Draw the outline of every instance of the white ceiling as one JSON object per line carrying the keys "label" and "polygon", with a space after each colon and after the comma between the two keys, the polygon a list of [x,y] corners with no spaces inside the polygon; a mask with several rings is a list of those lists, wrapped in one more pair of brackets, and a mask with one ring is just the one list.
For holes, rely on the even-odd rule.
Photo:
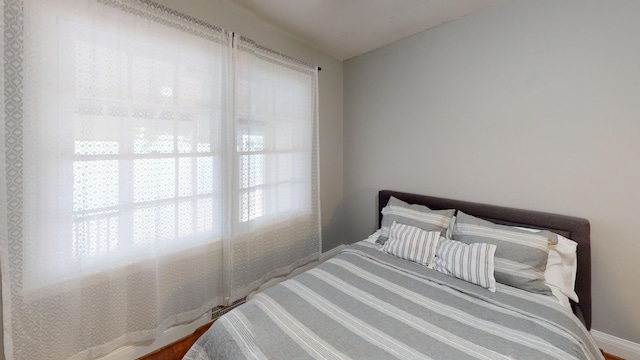
{"label": "white ceiling", "polygon": [[267,22],[295,36],[309,44],[338,59],[343,60],[365,53],[403,38],[456,19],[499,2],[503,0],[227,0],[242,7]]}

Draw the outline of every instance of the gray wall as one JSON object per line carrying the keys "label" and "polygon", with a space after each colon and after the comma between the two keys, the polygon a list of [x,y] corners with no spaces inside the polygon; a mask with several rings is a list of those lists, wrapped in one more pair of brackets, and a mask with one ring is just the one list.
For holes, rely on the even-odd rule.
{"label": "gray wall", "polygon": [[207,22],[250,38],[264,46],[308,63],[322,68],[319,74],[320,122],[319,126],[320,166],[320,188],[322,211],[323,252],[342,244],[342,223],[343,215],[341,202],[343,197],[343,71],[342,62],[297,40],[291,35],[272,27],[241,8],[222,0],[154,0],[158,3]]}
{"label": "gray wall", "polygon": [[344,142],[345,242],[361,240],[376,228],[376,191],[384,188],[587,217],[592,225],[594,329],[640,344],[640,313],[637,306],[640,290],[637,278],[640,255],[640,236],[637,229],[640,205],[640,0],[511,0],[344,62]]}

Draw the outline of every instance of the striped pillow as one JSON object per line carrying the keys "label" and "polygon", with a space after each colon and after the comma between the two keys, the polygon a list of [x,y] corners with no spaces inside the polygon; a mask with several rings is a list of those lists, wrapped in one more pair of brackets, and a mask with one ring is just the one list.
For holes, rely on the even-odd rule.
{"label": "striped pillow", "polygon": [[434,263],[434,269],[444,274],[455,277],[480,286],[486,288],[492,292],[496,292],[496,280],[494,274],[494,258],[496,250],[496,245],[481,243],[467,244],[457,241],[441,238],[438,246]]}
{"label": "striped pillow", "polygon": [[497,245],[495,256],[495,277],[498,282],[532,292],[551,295],[551,290],[545,283],[545,271],[549,253],[549,245],[557,243],[557,235],[548,231],[542,231],[534,233],[509,226],[496,224],[458,211],[452,234],[452,239],[469,244],[474,243],[485,243]]}
{"label": "striped pillow", "polygon": [[437,231],[444,235],[448,228],[456,210],[432,210],[425,206],[415,204],[411,205],[392,196],[388,203],[382,210],[383,217],[382,219],[380,236],[376,242],[383,245],[388,238],[390,227],[394,221],[396,222],[416,227],[426,231]]}
{"label": "striped pillow", "polygon": [[433,261],[440,236],[440,232],[428,232],[412,226],[393,222],[390,228],[389,237],[382,249],[385,253],[404,259],[412,261],[424,266],[428,266]]}

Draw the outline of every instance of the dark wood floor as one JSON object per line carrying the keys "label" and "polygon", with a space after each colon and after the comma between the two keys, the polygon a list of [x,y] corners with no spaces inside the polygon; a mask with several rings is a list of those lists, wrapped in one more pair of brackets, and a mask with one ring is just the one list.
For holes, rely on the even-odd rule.
{"label": "dark wood floor", "polygon": [[608,354],[603,351],[602,352],[606,360],[625,360],[625,359],[609,354]]}
{"label": "dark wood floor", "polygon": [[[159,350],[143,357],[137,360],[180,360],[197,339],[211,326],[211,323],[199,328],[191,335]],[[624,360],[622,358],[603,352],[606,360]]]}

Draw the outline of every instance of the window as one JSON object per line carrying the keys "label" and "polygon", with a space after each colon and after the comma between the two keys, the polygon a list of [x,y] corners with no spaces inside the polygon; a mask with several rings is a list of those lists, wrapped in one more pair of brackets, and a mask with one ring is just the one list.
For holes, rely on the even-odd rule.
{"label": "window", "polygon": [[[313,137],[315,104],[309,95],[314,87],[314,75],[249,52],[237,52],[235,67],[235,122],[228,111],[228,69],[225,45],[204,39],[187,44],[151,31],[131,33],[106,26],[87,27],[81,19],[65,17],[60,26],[63,41],[58,41],[61,51],[59,85],[66,91],[59,96],[61,114],[58,137],[50,139],[48,125],[37,129],[40,138],[59,150],[58,158],[35,172],[58,181],[51,191],[41,192],[49,205],[33,220],[47,222],[56,227],[60,241],[38,248],[31,259],[40,270],[32,273],[35,282],[50,282],[152,257],[159,252],[170,252],[220,240],[224,236],[247,233],[293,218],[312,214]],[[52,250],[63,260],[51,267],[51,262],[43,259]],[[55,204],[61,201],[70,213],[59,213]],[[48,226],[41,226],[36,236],[46,237]],[[224,230],[228,222],[234,228]]]}
{"label": "window", "polygon": [[265,180],[265,158],[264,135],[250,135],[242,132],[237,139],[237,150],[240,164],[239,165],[240,178],[239,191],[239,204],[240,212],[239,221],[244,222],[258,218],[264,215],[264,198],[263,187],[266,185]]}
{"label": "window", "polygon": [[[42,169],[49,177],[62,179],[56,188],[42,196],[50,196],[48,202],[66,201],[71,212],[66,219],[62,219],[59,231],[62,239],[68,239],[68,245],[51,244],[67,261],[66,265],[47,268],[44,261],[38,279],[42,273],[54,278],[78,274],[78,267],[87,272],[145,258],[159,251],[170,251],[220,239],[224,203],[222,199],[224,160],[222,156],[223,106],[225,87],[224,75],[225,63],[220,44],[202,41],[193,46],[164,38],[161,43],[144,33],[129,33],[125,36],[108,27],[86,27],[81,21],[67,18],[61,27],[63,34],[60,81],[62,88],[68,91],[60,97],[61,112],[69,114],[61,123],[64,129],[51,147],[60,148],[61,156],[70,160],[60,162],[61,166]],[[39,136],[48,137],[44,131]]]}
{"label": "window", "polygon": [[[200,238],[213,239],[220,237],[220,229],[212,223],[214,216],[220,217],[220,175],[220,140],[210,135],[220,133],[220,108],[215,106],[222,96],[220,60],[196,49],[188,51],[152,45],[143,38],[118,39],[118,48],[110,48],[108,43],[95,42],[95,38],[111,38],[110,34],[96,34],[89,31],[77,31],[72,62],[75,84],[76,105],[74,113],[73,212],[72,242],[74,259],[139,248],[149,244],[166,243],[166,247],[179,247]],[[120,241],[131,241],[130,246],[121,246]],[[93,42],[83,41],[83,37],[90,37]]]}
{"label": "window", "polygon": [[276,222],[282,219],[311,213],[311,180],[313,125],[308,119],[313,118],[315,109],[309,95],[309,89],[313,89],[313,78],[308,74],[276,64],[266,57],[246,59],[247,54],[240,52],[236,66],[238,74],[236,135],[237,153],[239,168],[239,221],[244,222],[259,220],[263,223]]}

